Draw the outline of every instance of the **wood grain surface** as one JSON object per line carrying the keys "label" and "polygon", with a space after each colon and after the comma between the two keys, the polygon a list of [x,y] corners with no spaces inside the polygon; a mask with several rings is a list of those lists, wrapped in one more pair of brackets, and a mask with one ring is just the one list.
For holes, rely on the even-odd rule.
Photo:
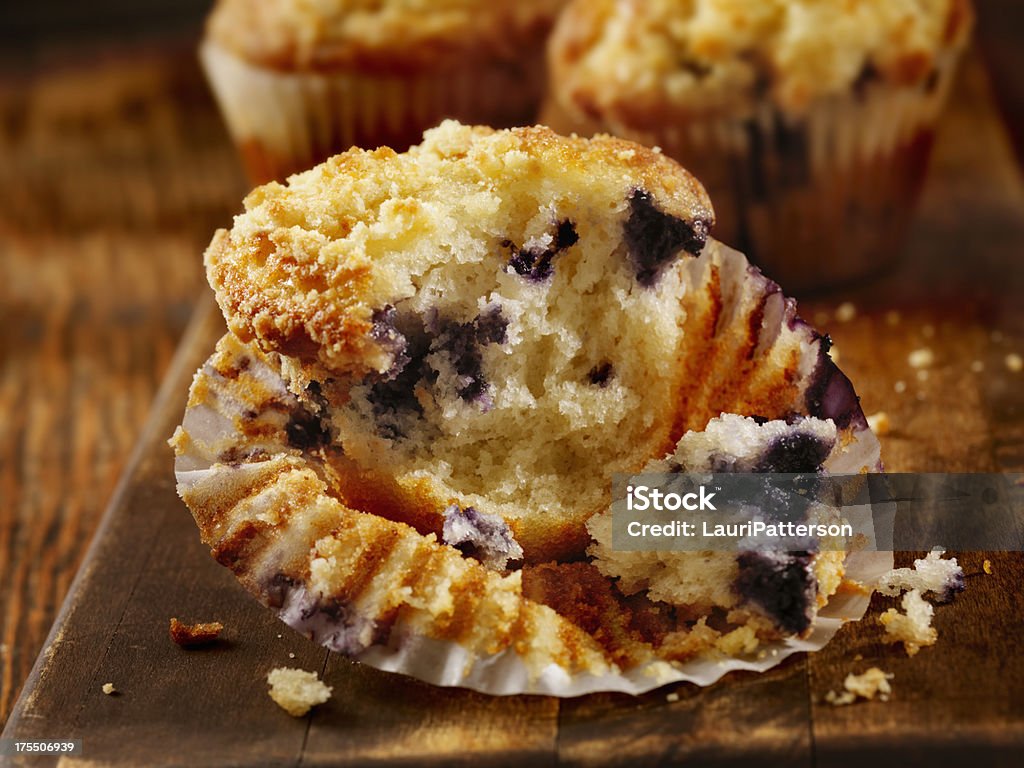
{"label": "wood grain surface", "polygon": [[[0,610],[0,720],[9,712],[39,648],[43,648],[3,735],[84,739],[88,765],[352,764],[613,765],[752,762],[772,765],[933,764],[1017,765],[1024,748],[1024,659],[1018,642],[1024,614],[1015,599],[1024,571],[1020,553],[961,553],[969,589],[935,616],[941,642],[912,658],[885,642],[873,617],[893,603],[875,596],[867,620],[844,628],[822,653],[792,658],[764,675],[733,673],[710,689],[677,686],[678,702],[666,702],[664,690],[641,697],[597,695],[562,702],[544,697],[491,698],[460,690],[445,691],[355,665],[302,639],[254,603],[205,552],[187,512],[174,495],[170,453],[164,444],[180,415],[190,374],[212,347],[220,322],[206,299],[167,376],[171,355],[203,290],[199,255],[213,228],[228,221],[246,186],[187,49],[49,66],[46,78],[0,82],[0,176],[6,196],[0,211]],[[802,304],[804,315],[830,332],[868,413],[885,410],[893,424],[882,449],[892,470],[1024,470],[1024,378],[1006,369],[1005,355],[1024,352],[1024,187],[985,75],[976,58],[966,68],[943,126],[923,206],[901,264],[882,281]],[[266,696],[265,672],[283,664],[318,670],[335,689],[333,700],[302,720],[286,717]],[[893,701],[834,708],[821,700],[848,673],[874,665],[896,673]],[[225,622],[225,641],[208,650],[185,652],[168,641],[166,623],[170,616]],[[43,641],[129,452],[139,447],[52,634]],[[922,346],[937,354],[925,380],[906,358]],[[159,380],[165,383],[141,440],[138,434]],[[852,301],[857,315],[842,323],[834,312],[839,301]],[[106,697],[99,689],[111,681],[121,693]],[[982,558],[992,560],[992,575],[982,573]]]}
{"label": "wood grain surface", "polygon": [[247,187],[189,46],[154,53],[137,50],[109,57],[41,59],[37,77],[0,80],[0,339],[0,722],[4,721],[51,625],[150,408],[154,394],[198,298],[205,292],[200,255],[215,227],[229,222]]}

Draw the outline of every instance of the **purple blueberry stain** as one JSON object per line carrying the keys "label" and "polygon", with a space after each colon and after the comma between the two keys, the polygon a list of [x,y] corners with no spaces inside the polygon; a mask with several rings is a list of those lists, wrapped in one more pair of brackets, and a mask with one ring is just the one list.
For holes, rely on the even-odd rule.
{"label": "purple blueberry stain", "polygon": [[456,394],[466,402],[477,402],[485,409],[490,406],[488,382],[483,371],[483,348],[492,344],[502,344],[506,342],[508,321],[503,315],[499,305],[488,308],[471,322],[463,323],[438,316],[434,317],[428,324],[435,334],[430,349],[445,356],[454,370],[456,378]]}
{"label": "purple blueberry stain", "polygon": [[398,328],[398,314],[396,308],[390,304],[373,311],[371,319],[372,324],[370,336],[379,346],[388,352],[392,359],[392,364],[387,376],[392,377],[397,376],[411,360],[407,353],[408,345],[408,339]]}
{"label": "purple blueberry stain", "polygon": [[445,509],[442,538],[445,543],[458,549],[465,555],[476,559],[489,568],[500,571],[505,569],[510,561],[516,561],[522,559],[523,551],[506,522],[499,515],[481,512],[471,506],[462,508],[457,504],[452,504]]}
{"label": "purple blueberry stain", "polygon": [[654,285],[664,270],[673,262],[680,252],[685,252],[693,256],[698,256],[706,243],[711,222],[698,218],[689,222],[666,213],[657,206],[652,195],[644,189],[635,189],[629,197],[629,214],[624,225],[624,237],[630,259],[635,271],[637,280],[643,287],[650,287]]}
{"label": "purple blueberry stain", "polygon": [[554,258],[562,251],[577,243],[579,236],[572,221],[564,220],[557,224],[551,245],[546,248],[537,247],[519,248],[510,240],[506,240],[501,244],[512,251],[508,266],[519,275],[533,282],[545,282],[554,274]]}

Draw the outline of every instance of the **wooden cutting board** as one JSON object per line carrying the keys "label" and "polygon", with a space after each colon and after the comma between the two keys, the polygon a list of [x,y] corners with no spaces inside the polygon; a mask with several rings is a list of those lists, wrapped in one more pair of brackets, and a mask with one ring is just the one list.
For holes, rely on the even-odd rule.
{"label": "wooden cutting board", "polygon": [[[910,660],[900,647],[884,644],[876,616],[894,601],[875,597],[864,621],[846,626],[821,653],[793,657],[765,674],[732,673],[708,689],[682,684],[639,697],[599,694],[566,701],[537,696],[491,697],[457,689],[440,689],[354,664],[303,639],[254,602],[202,546],[190,516],[175,494],[170,450],[165,443],[180,419],[190,378],[224,328],[211,300],[202,302],[155,404],[151,421],[2,736],[10,739],[82,739],[84,752],[60,765],[524,765],[638,765],[643,764],[874,765],[1019,765],[1024,754],[1024,612],[1017,597],[1024,575],[1021,553],[958,553],[967,575],[967,591],[935,613],[940,642]],[[1024,189],[980,66],[969,63],[941,131],[930,183],[901,265],[881,281],[844,293],[857,309],[853,320],[837,321],[834,299],[802,303],[804,315],[833,334],[843,367],[857,384],[867,413],[885,410],[893,426],[882,445],[889,470],[1020,471],[1024,466],[1024,379],[1003,364],[1007,353],[1024,351]],[[284,665],[316,670],[335,690],[331,700],[300,720],[287,716],[266,696],[266,672]],[[822,700],[848,673],[872,666],[895,673],[892,701],[835,708]],[[224,641],[208,650],[184,651],[169,641],[167,626],[172,615],[188,621],[219,620],[225,624]],[[933,348],[937,360],[924,379],[906,360],[919,347]],[[56,757],[6,758],[13,765],[54,764]],[[118,690],[113,696],[100,691],[108,681]],[[909,564],[911,553],[899,553],[898,563]]]}

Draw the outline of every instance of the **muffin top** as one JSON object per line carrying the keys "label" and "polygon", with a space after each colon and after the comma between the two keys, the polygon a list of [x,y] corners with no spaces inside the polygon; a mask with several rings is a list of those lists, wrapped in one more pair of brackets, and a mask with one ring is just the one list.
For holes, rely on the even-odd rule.
{"label": "muffin top", "polygon": [[647,127],[692,114],[744,113],[767,96],[786,112],[800,114],[815,99],[848,92],[876,81],[897,86],[921,85],[933,77],[939,55],[964,45],[973,17],[968,0],[574,0],[561,17],[551,42],[550,53],[555,90],[563,104],[598,119],[620,119],[634,127]]}
{"label": "muffin top", "polygon": [[565,0],[218,0],[208,21],[206,36],[248,61],[280,70],[333,70],[352,67],[364,71],[404,73],[427,68],[435,70],[482,57],[512,60],[523,55],[539,55],[523,46],[539,47]]}
{"label": "muffin top", "polygon": [[235,218],[233,229],[217,233],[206,254],[207,275],[232,331],[245,341],[255,339],[264,350],[283,353],[332,373],[384,372],[393,364],[394,351],[374,323],[383,308],[413,294],[441,253],[477,274],[479,262],[509,252],[504,241],[552,243],[551,218],[610,216],[595,203],[588,209],[582,201],[615,201],[617,217],[626,217],[638,189],[655,201],[662,214],[706,231],[714,220],[711,205],[702,186],[678,164],[654,150],[603,135],[593,139],[565,138],[541,126],[498,131],[448,121],[425,134],[423,143],[400,155],[387,147],[371,151],[354,148],[288,180],[286,185],[275,182],[256,188],[245,200],[245,212]]}

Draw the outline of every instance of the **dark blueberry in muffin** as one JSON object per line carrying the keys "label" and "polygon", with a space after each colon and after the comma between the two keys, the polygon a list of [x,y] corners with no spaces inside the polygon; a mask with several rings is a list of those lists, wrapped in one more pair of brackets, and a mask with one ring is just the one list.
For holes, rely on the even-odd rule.
{"label": "dark blueberry in muffin", "polygon": [[511,249],[512,254],[508,264],[517,274],[535,282],[543,282],[552,276],[554,271],[553,260],[558,253],[578,242],[579,238],[573,222],[569,220],[564,220],[557,225],[551,246],[545,249],[534,247],[523,249],[518,248],[509,240],[504,241],[503,246]]}
{"label": "dark blueberry in muffin", "polygon": [[691,223],[667,214],[657,207],[650,193],[641,189],[636,189],[629,198],[630,213],[624,226],[624,235],[630,259],[635,269],[638,282],[648,288],[655,283],[663,270],[683,251],[695,256],[699,255],[707,240],[709,223],[697,218]]}
{"label": "dark blueberry in muffin", "polygon": [[758,463],[751,470],[758,473],[817,473],[832,450],[834,442],[821,439],[814,435],[802,432],[796,432],[778,437],[770,443]]}
{"label": "dark blueberry in muffin", "polygon": [[812,609],[816,592],[816,583],[811,570],[812,556],[809,552],[787,553],[764,550],[752,550],[739,553],[737,557],[739,572],[735,587],[739,594],[759,607],[787,633],[800,634],[810,626]]}
{"label": "dark blueberry in muffin", "polygon": [[431,345],[431,350],[444,353],[455,370],[457,379],[455,392],[466,402],[481,401],[485,408],[488,404],[486,400],[488,383],[482,369],[482,348],[493,343],[505,343],[508,321],[503,315],[500,307],[495,306],[488,309],[470,323],[461,323],[436,316],[430,324],[437,334]]}
{"label": "dark blueberry in muffin", "polygon": [[522,559],[523,551],[506,522],[498,515],[479,512],[472,505],[463,509],[453,503],[445,510],[442,537],[444,542],[457,548],[465,554],[478,560],[489,567],[502,571],[509,562]]}

